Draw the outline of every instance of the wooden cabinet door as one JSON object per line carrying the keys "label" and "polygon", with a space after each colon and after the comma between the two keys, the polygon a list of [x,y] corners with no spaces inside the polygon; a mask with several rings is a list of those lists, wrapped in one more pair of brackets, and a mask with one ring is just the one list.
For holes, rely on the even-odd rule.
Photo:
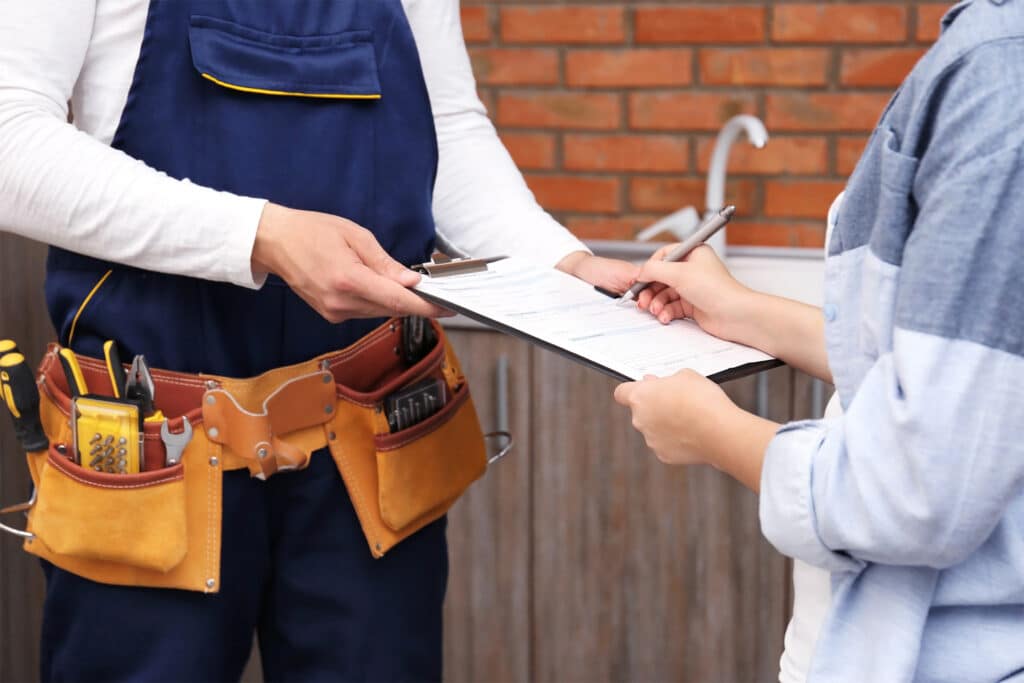
{"label": "wooden cabinet door", "polygon": [[[756,497],[728,478],[706,467],[669,467],[657,461],[631,426],[627,411],[611,400],[615,382],[548,352],[537,350],[534,355],[533,584],[534,680],[583,681],[757,681],[776,679],[787,610],[786,563],[759,534]],[[753,409],[757,397],[754,377],[728,384],[727,391],[746,408]],[[788,371],[784,369],[771,377],[789,410]]]}
{"label": "wooden cabinet door", "polygon": [[[525,342],[489,331],[454,331],[449,335],[470,383],[473,400],[485,432],[497,429],[499,402],[505,403],[509,429],[517,441],[511,453],[490,467],[487,472],[450,511],[448,533],[450,572],[445,610],[445,680],[454,682],[505,681],[530,681],[530,562],[531,551],[530,482],[531,451],[530,348]],[[507,364],[507,391],[503,399],[499,394],[498,372],[502,358]]]}
{"label": "wooden cabinet door", "polygon": [[[0,681],[33,681],[38,679],[39,643],[44,582],[38,560],[22,551],[20,539],[0,532]],[[14,338],[34,368],[40,360],[46,343],[54,336],[46,311],[43,293],[45,246],[0,232],[0,338]],[[0,408],[0,454],[0,506],[23,501],[28,497],[31,487],[24,455],[14,436],[12,424],[5,408]],[[4,518],[9,525],[22,527],[25,520],[16,514]]]}

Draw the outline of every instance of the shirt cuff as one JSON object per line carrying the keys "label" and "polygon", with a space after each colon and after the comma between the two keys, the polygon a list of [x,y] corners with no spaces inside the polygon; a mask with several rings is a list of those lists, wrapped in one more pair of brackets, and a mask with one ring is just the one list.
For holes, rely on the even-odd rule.
{"label": "shirt cuff", "polygon": [[267,200],[231,195],[227,193],[219,193],[220,198],[224,200],[217,215],[217,224],[214,230],[220,234],[219,243],[224,271],[219,279],[235,285],[251,289],[260,289],[266,281],[267,273],[254,271],[252,265],[252,254],[257,231]]}
{"label": "shirt cuff", "polygon": [[575,252],[593,253],[589,248],[566,228],[549,216],[551,226],[543,240],[533,248],[528,256],[537,265],[543,267],[555,267],[568,255]]}
{"label": "shirt cuff", "polygon": [[759,513],[762,532],[768,541],[781,553],[833,572],[859,571],[863,566],[862,562],[842,553],[835,552],[825,546],[818,533],[813,499],[811,494],[814,460],[825,438],[827,427],[826,422],[809,420],[787,424],[779,429],[766,451],[762,470]]}

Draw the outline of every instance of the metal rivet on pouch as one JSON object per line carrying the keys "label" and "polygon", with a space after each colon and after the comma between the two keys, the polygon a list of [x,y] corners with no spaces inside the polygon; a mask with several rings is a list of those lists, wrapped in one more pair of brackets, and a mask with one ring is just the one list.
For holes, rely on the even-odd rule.
{"label": "metal rivet on pouch", "polygon": [[125,437],[121,437],[118,442],[120,446],[121,445],[126,445],[127,443],[127,438]]}
{"label": "metal rivet on pouch", "polygon": [[380,405],[376,405],[375,408],[375,412],[378,413],[378,414],[383,412],[383,407]]}
{"label": "metal rivet on pouch", "polygon": [[268,456],[268,452],[266,448],[259,448],[257,452],[257,454],[260,459],[264,459]]}
{"label": "metal rivet on pouch", "polygon": [[215,587],[216,583],[215,579],[211,578],[210,578],[206,580],[206,587],[211,589]]}
{"label": "metal rivet on pouch", "polygon": [[379,551],[381,550],[381,546],[378,542],[375,546],[376,550]]}
{"label": "metal rivet on pouch", "polygon": [[213,390],[218,388],[219,386],[217,382],[212,380],[207,380],[205,383],[206,388],[209,390]]}
{"label": "metal rivet on pouch", "polygon": [[214,438],[218,437],[219,433],[219,430],[215,427],[211,427],[207,432],[209,437]]}
{"label": "metal rivet on pouch", "polygon": [[331,414],[333,411],[333,406],[331,405],[326,405],[324,409],[326,414]]}
{"label": "metal rivet on pouch", "polygon": [[207,395],[206,399],[206,403],[212,405],[216,403],[216,397],[212,395]]}
{"label": "metal rivet on pouch", "polygon": [[332,431],[331,430],[328,434],[329,441],[330,440],[335,440],[336,438],[336,433]]}
{"label": "metal rivet on pouch", "polygon": [[218,457],[214,456],[210,458],[209,462],[211,466],[216,467],[219,462]]}
{"label": "metal rivet on pouch", "polygon": [[328,384],[332,382],[334,378],[332,374],[328,373],[327,373],[323,375],[322,380],[324,384]]}
{"label": "metal rivet on pouch", "polygon": [[321,361],[320,366],[321,370],[325,371],[325,372],[330,370],[330,362],[326,359]]}

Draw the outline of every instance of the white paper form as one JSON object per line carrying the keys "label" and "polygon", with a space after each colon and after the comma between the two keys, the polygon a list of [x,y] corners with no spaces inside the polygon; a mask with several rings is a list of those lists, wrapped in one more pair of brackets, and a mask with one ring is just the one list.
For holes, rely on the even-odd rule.
{"label": "white paper form", "polygon": [[486,272],[432,278],[424,276],[415,290],[438,302],[492,326],[531,338],[614,375],[631,379],[641,379],[646,375],[667,376],[687,367],[709,377],[753,363],[773,360],[771,356],[751,348],[713,337],[689,320],[676,320],[666,326],[635,306],[620,306],[585,282],[553,268],[539,268],[522,259],[509,258],[491,264]]}

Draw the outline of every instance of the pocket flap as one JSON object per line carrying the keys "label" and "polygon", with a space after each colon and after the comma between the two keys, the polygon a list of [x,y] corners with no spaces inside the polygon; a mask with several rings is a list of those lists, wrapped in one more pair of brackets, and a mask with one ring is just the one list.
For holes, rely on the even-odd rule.
{"label": "pocket flap", "polygon": [[326,35],[302,36],[271,34],[217,18],[194,15],[190,18],[189,36],[193,65],[203,77],[221,86],[238,91],[269,95],[348,99],[380,99],[381,93],[373,42],[373,33],[368,30],[351,31]]}

